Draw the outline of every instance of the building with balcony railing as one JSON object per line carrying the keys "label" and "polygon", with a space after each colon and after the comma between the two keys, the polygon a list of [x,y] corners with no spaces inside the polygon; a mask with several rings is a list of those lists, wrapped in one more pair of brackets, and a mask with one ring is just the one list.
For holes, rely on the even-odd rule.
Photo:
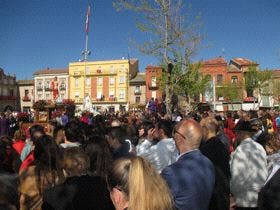
{"label": "building with balcony railing", "polygon": [[47,68],[47,69],[40,70],[35,72],[34,75],[34,101],[43,100],[49,100],[54,101],[54,82],[56,82],[56,90],[58,93],[58,98],[55,100],[59,99],[61,100],[70,98],[69,97],[68,80],[68,70],[67,68],[61,69],[51,69]]}
{"label": "building with balcony railing", "polygon": [[18,110],[19,108],[18,100],[18,89],[15,76],[6,75],[4,72],[4,70],[0,68],[0,111],[4,111],[9,110],[13,111],[14,110]]}
{"label": "building with balcony railing", "polygon": [[19,88],[20,102],[20,107],[21,111],[28,111],[32,108],[34,101],[34,81],[33,79],[31,80],[18,80],[17,83]]}
{"label": "building with balcony railing", "polygon": [[128,107],[129,101],[129,79],[135,77],[138,71],[138,60],[133,59],[129,60],[123,59],[121,60],[93,61],[86,61],[69,63],[69,87],[70,93],[69,98],[74,100],[76,105],[82,105],[84,99],[86,95],[90,96],[92,103],[97,109],[117,110],[121,107]]}
{"label": "building with balcony railing", "polygon": [[158,66],[147,66],[145,70],[146,74],[146,99],[149,100],[152,98],[157,99],[162,99],[162,92],[159,87],[160,81],[160,79],[162,75],[162,68]]}
{"label": "building with balcony railing", "polygon": [[136,77],[132,78],[129,82],[129,103],[130,105],[139,104],[145,105],[146,101],[146,88],[145,73],[138,73]]}

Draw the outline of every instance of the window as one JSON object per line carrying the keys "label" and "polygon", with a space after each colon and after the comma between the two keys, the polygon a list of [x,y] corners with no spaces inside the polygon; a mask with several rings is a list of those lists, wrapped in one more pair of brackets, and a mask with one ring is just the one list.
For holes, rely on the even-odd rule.
{"label": "window", "polygon": [[97,97],[95,98],[100,99],[102,98],[102,92],[100,91],[97,92]]}
{"label": "window", "polygon": [[46,94],[46,100],[49,100],[50,98],[50,94]]}
{"label": "window", "polygon": [[125,76],[120,76],[119,79],[119,83],[121,84],[125,83]]}
{"label": "window", "polygon": [[236,76],[232,76],[231,79],[231,83],[233,84],[237,84],[238,80],[238,77]]}
{"label": "window", "polygon": [[152,91],[152,98],[156,99],[156,91]]}
{"label": "window", "polygon": [[66,88],[65,80],[61,80],[60,86],[60,90],[65,90]]}
{"label": "window", "polygon": [[86,74],[90,74],[90,67],[86,67]]}
{"label": "window", "polygon": [[141,87],[139,86],[135,86],[135,94],[141,94]]}
{"label": "window", "polygon": [[136,103],[140,103],[140,96],[136,96],[138,97],[135,97],[135,101]]}
{"label": "window", "polygon": [[38,89],[42,89],[42,82],[43,81],[39,80],[37,86]]}
{"label": "window", "polygon": [[217,83],[222,83],[223,81],[223,75],[222,74],[218,74],[217,77]]}
{"label": "window", "polygon": [[86,80],[86,86],[90,86],[91,85],[91,81],[89,77],[87,77]]}
{"label": "window", "polygon": [[38,99],[41,100],[42,98],[42,94],[38,94]]}
{"label": "window", "polygon": [[122,65],[121,68],[121,73],[124,73],[125,69],[124,65]]}
{"label": "window", "polygon": [[110,77],[110,85],[114,85],[115,82],[115,78],[114,77]]}
{"label": "window", "polygon": [[45,82],[45,88],[50,88],[50,81],[48,80],[46,81]]}
{"label": "window", "polygon": [[65,94],[63,93],[60,94],[61,99],[65,99]]}
{"label": "window", "polygon": [[152,87],[156,87],[156,77],[151,77],[151,85]]}
{"label": "window", "polygon": [[79,87],[79,78],[75,78],[75,86],[76,88]]}
{"label": "window", "polygon": [[125,91],[123,90],[119,90],[119,99],[124,99],[125,97]]}
{"label": "window", "polygon": [[3,88],[3,96],[7,96],[8,95],[8,91],[7,88]]}
{"label": "window", "polygon": [[114,98],[114,90],[110,90],[109,92],[109,96],[110,98]]}
{"label": "window", "polygon": [[103,82],[103,78],[102,77],[98,77],[98,82],[97,80],[98,86],[101,86]]}
{"label": "window", "polygon": [[110,66],[110,73],[114,73],[114,66]]}
{"label": "window", "polygon": [[9,96],[13,96],[12,97],[14,96],[14,91],[15,90],[11,89],[9,91]]}
{"label": "window", "polygon": [[28,97],[29,93],[29,91],[30,90],[26,89],[24,91],[24,96],[27,97]]}

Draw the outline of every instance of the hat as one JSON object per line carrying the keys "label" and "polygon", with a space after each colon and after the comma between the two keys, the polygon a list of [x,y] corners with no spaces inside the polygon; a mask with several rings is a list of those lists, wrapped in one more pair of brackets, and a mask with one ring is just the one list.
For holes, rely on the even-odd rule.
{"label": "hat", "polygon": [[257,130],[261,129],[263,125],[262,121],[258,118],[255,118],[250,121],[252,128],[256,129]]}
{"label": "hat", "polygon": [[240,119],[236,125],[233,130],[236,131],[244,131],[251,132],[255,132],[257,131],[256,127],[253,127],[250,121],[241,120]]}

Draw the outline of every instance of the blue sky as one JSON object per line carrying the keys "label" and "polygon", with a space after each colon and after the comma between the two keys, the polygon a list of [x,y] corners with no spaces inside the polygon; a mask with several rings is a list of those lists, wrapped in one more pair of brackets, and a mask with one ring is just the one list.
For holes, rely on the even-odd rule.
{"label": "blue sky", "polygon": [[[78,60],[85,45],[85,18],[88,1],[93,5],[90,18],[89,41],[89,48],[92,52],[89,60],[99,60],[120,59],[128,56],[139,59],[141,72],[149,64],[159,64],[155,57],[142,55],[128,42],[131,38],[140,42],[147,35],[137,31],[134,20],[138,17],[132,12],[116,12],[112,5],[112,0],[47,0],[43,1],[35,0],[0,0],[0,67],[4,69],[6,73],[16,74],[18,79],[24,79],[31,78],[34,71],[45,68],[60,68],[67,67],[70,62]],[[280,0],[185,0],[186,4],[192,4],[192,15],[200,13],[203,24],[201,32],[204,36],[204,40],[198,54],[192,59],[197,60],[204,60],[220,56],[224,56],[228,60],[235,57],[244,57],[258,62],[262,68],[280,68],[280,23],[278,19],[280,12]]]}

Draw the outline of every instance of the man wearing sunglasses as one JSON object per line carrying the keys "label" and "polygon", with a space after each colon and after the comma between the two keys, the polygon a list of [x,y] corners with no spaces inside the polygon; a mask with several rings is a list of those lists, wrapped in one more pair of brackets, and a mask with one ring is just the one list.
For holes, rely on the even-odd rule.
{"label": "man wearing sunglasses", "polygon": [[209,205],[214,186],[215,180],[214,167],[210,160],[200,152],[199,147],[202,137],[202,128],[195,120],[182,120],[177,124],[173,130],[173,138],[180,155],[176,162],[166,167],[161,174],[166,181],[171,191],[176,209],[182,210],[189,209],[207,210]]}

